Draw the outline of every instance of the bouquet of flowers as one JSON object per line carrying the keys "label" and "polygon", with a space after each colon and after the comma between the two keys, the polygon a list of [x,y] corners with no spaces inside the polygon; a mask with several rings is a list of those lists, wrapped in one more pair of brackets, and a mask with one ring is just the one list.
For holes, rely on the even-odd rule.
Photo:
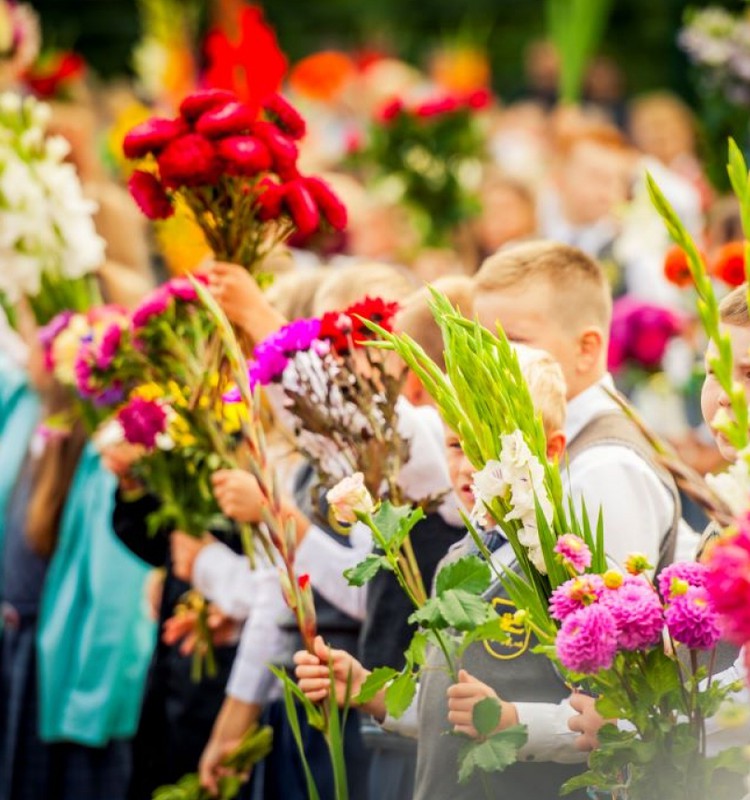
{"label": "bouquet of flowers", "polygon": [[300,175],[297,167],[298,141],[305,135],[305,122],[296,110],[279,93],[265,97],[260,108],[240,101],[232,91],[215,89],[197,92],[186,97],[180,105],[180,115],[173,119],[152,118],[132,129],[124,138],[123,149],[127,158],[139,160],[142,167],[132,173],[128,187],[140,208],[151,219],[166,219],[174,213],[175,202],[184,203],[196,219],[217,259],[242,265],[260,278],[263,261],[270,251],[294,232],[307,237],[325,225],[339,231],[346,226],[346,209],[322,179]]}
{"label": "bouquet of flowers", "polygon": [[51,112],[47,105],[7,92],[0,97],[0,263],[0,289],[11,304],[26,296],[39,323],[43,325],[63,309],[84,311],[96,302],[97,293],[89,275],[104,261],[104,242],[96,233],[92,218],[96,205],[84,197],[74,167],[65,161],[70,145],[61,137],[46,137],[45,130]]}
{"label": "bouquet of flowers", "polygon": [[400,99],[394,99],[382,108],[370,127],[364,148],[353,154],[354,162],[361,165],[366,177],[377,187],[387,188],[410,212],[425,246],[450,245],[458,227],[478,214],[481,209],[478,192],[481,173],[480,164],[485,155],[483,134],[478,113],[490,103],[492,97],[487,90],[481,89],[465,95],[443,95],[411,106]]}
{"label": "bouquet of flowers", "polygon": [[700,118],[708,140],[704,155],[707,161],[707,172],[713,184],[722,192],[729,188],[722,154],[728,136],[737,137],[746,153],[750,143],[747,122],[747,106],[750,101],[750,17],[737,15],[717,5],[701,9],[689,9],[686,15],[685,24],[679,34],[678,43],[687,54],[695,69],[698,94],[703,106]]}

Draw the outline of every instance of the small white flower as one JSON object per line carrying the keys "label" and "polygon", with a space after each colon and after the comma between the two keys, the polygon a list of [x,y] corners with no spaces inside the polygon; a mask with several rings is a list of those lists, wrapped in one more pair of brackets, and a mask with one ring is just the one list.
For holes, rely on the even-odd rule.
{"label": "small white flower", "polygon": [[738,516],[750,509],[750,469],[747,459],[750,455],[744,450],[737,461],[724,472],[716,475],[706,474],[706,481],[710,488],[727,504],[733,515]]}
{"label": "small white flower", "polygon": [[357,521],[357,514],[371,514],[375,509],[375,504],[364,482],[363,473],[358,472],[343,479],[327,493],[326,498],[335,517],[340,523],[352,524]]}
{"label": "small white flower", "polygon": [[497,460],[490,460],[485,465],[482,470],[475,472],[473,477],[472,490],[478,503],[488,503],[497,498],[504,498],[509,487],[509,483],[506,479],[502,463]]}

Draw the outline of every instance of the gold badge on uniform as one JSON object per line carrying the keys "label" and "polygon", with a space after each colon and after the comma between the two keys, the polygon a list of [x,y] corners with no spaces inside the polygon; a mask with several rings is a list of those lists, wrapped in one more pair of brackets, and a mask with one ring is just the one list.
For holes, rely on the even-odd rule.
{"label": "gold badge on uniform", "polygon": [[491,604],[500,616],[499,624],[500,632],[507,637],[502,641],[484,641],[485,648],[492,657],[501,660],[511,660],[519,657],[528,650],[531,632],[527,627],[514,624],[514,617],[517,610],[515,606],[510,600],[502,598],[494,598]]}

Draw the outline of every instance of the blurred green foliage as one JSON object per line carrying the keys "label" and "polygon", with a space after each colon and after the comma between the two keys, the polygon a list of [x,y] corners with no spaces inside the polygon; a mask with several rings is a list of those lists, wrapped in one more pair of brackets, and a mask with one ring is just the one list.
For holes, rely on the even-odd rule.
{"label": "blurred green foliage", "polygon": [[[293,60],[325,47],[378,46],[423,65],[433,47],[458,35],[487,46],[491,57],[495,87],[504,96],[516,95],[523,87],[523,51],[529,41],[544,34],[544,0],[470,0],[469,4],[448,0],[264,0],[266,15],[275,26],[284,49]],[[673,42],[685,8],[712,4],[706,0],[615,0],[603,50],[624,69],[629,93],[665,86],[688,93],[686,62]],[[30,0],[42,15],[47,43],[61,47],[73,47],[82,52],[94,68],[105,77],[130,70],[130,50],[139,33],[135,0]],[[734,9],[744,7],[743,0],[720,0],[716,3]]]}

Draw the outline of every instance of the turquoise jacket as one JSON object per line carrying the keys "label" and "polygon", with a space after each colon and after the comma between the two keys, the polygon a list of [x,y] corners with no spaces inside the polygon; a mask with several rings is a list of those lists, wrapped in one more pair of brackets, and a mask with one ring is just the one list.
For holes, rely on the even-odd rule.
{"label": "turquoise jacket", "polygon": [[[97,452],[87,443],[79,461],[63,511],[57,547],[51,561],[42,594],[37,639],[40,737],[46,741],[69,741],[88,746],[102,746],[112,739],[131,737],[136,731],[147,670],[153,652],[155,625],[148,619],[143,585],[149,570],[116,539],[111,523],[116,479],[101,466]],[[38,404],[27,400],[34,395],[25,382],[0,360],[0,482],[0,512],[4,510],[31,433],[38,420]],[[1,454],[4,448],[15,458],[15,469],[9,469]],[[3,514],[0,518],[0,544],[2,539]],[[14,392],[5,390],[16,385]]]}

